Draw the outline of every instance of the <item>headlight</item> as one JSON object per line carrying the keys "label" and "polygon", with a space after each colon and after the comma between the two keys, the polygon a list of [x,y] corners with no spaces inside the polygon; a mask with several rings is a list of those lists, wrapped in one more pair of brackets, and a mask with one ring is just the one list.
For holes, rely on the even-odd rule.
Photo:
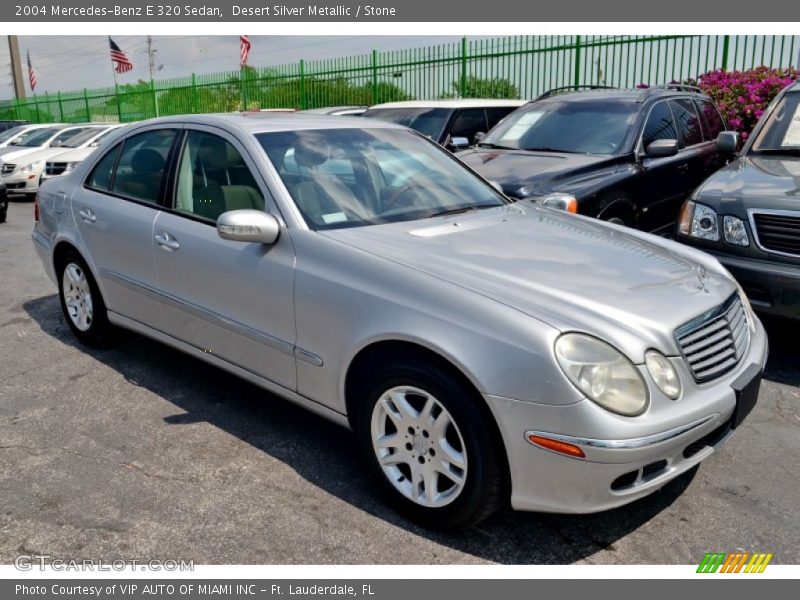
{"label": "headlight", "polygon": [[44,161],[40,160],[26,165],[20,170],[21,174],[29,174],[34,172],[44,166]]}
{"label": "headlight", "polygon": [[705,205],[689,200],[684,204],[680,215],[679,232],[684,235],[701,239],[712,241],[719,241],[719,235],[717,214],[713,209]]}
{"label": "headlight", "polygon": [[650,350],[645,355],[645,363],[651,376],[659,390],[669,398],[675,400],[679,398],[681,394],[681,384],[677,373],[671,362],[664,355],[659,352],[654,350]]}
{"label": "headlight", "polygon": [[636,366],[626,357],[612,346],[593,337],[578,333],[565,333],[555,343],[555,352],[558,363],[571,382],[590,399],[604,408],[621,415],[632,416],[640,414],[645,410],[648,400],[647,388]]}
{"label": "headlight", "polygon": [[578,212],[577,199],[574,195],[560,192],[556,192],[545,195],[532,198],[534,202],[543,206],[556,209],[575,214]]}
{"label": "headlight", "polygon": [[723,219],[723,232],[725,241],[731,244],[741,246],[749,246],[749,239],[744,221],[738,217],[726,215]]}

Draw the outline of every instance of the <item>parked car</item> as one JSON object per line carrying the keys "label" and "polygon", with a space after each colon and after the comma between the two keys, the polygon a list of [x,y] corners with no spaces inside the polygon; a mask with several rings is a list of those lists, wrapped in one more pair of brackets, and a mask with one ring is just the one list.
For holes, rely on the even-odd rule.
{"label": "parked car", "polygon": [[91,154],[109,134],[123,125],[109,125],[86,131],[81,136],[82,140],[77,137],[72,139],[68,143],[63,145],[59,150],[65,150],[48,158],[45,164],[44,172],[41,176],[41,181],[54,177],[66,174]]}
{"label": "parked car", "polygon": [[62,126],[39,129],[24,133],[20,136],[21,140],[15,145],[0,152],[0,176],[10,193],[22,194],[33,199],[39,187],[39,183],[48,157],[55,155],[67,148],[77,148],[85,142],[85,133],[89,132],[90,136],[103,126],[91,125],[79,125],[75,126]]}
{"label": "parked car", "polygon": [[[744,146],[738,158],[706,181],[683,206],[677,232],[679,241],[702,249],[714,255],[739,281],[757,310],[800,320],[800,81],[783,90],[767,109]],[[728,139],[720,141],[726,150],[736,146],[735,134],[729,132]]]}
{"label": "parked car", "polygon": [[312,109],[307,109],[300,112],[315,114],[339,116],[361,116],[369,108],[366,106],[360,106],[354,105],[352,106],[341,106],[327,107]]}
{"label": "parked car", "polygon": [[453,100],[407,101],[386,103],[373,106],[363,113],[362,117],[377,119],[395,123],[409,127],[428,137],[451,151],[464,150],[473,144],[478,133],[487,131],[512,111],[526,103],[522,100],[470,99]]}
{"label": "parked car", "polygon": [[0,120],[0,132],[2,132],[21,126],[29,124],[29,121],[23,120]]}
{"label": "parked car", "polygon": [[[614,508],[645,496],[710,456],[754,407],[767,352],[766,333],[731,276],[708,254],[641,232],[507,198],[438,145],[405,128],[377,120],[307,115],[186,115],[135,123],[110,135],[104,146],[65,176],[45,181],[38,195],[33,245],[58,289],[65,320],[77,338],[87,344],[107,343],[115,325],[137,331],[235,374],[356,431],[369,468],[399,508],[426,523],[447,528],[474,523],[509,501],[516,509],[580,513]],[[409,172],[399,185],[383,173],[384,163],[396,170],[399,156]],[[718,344],[708,339],[717,330],[731,333]],[[336,175],[347,162],[353,178]],[[288,155],[299,169],[285,167]]]}
{"label": "parked car", "polygon": [[0,223],[4,223],[7,219],[8,201],[8,197],[6,188],[4,184],[0,180]]}
{"label": "parked car", "polygon": [[671,231],[677,219],[681,204],[704,179],[723,165],[728,156],[718,151],[715,140],[725,127],[722,117],[710,98],[692,87],[670,85],[642,90],[594,89],[579,91],[553,90],[515,112],[481,139],[477,147],[457,156],[488,179],[498,183],[509,197],[529,199],[548,206],[654,232]]}
{"label": "parked car", "polygon": [[33,125],[19,125],[8,129],[0,133],[0,149],[9,148],[7,147],[16,145],[22,138],[22,134],[36,130],[55,127],[55,124],[35,124]]}

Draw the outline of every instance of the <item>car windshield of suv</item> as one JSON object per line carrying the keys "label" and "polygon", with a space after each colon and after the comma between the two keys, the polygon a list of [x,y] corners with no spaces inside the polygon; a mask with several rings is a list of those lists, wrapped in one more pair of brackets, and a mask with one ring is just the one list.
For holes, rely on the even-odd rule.
{"label": "car windshield of suv", "polygon": [[367,118],[373,118],[398,124],[408,127],[434,140],[438,141],[443,132],[452,111],[445,108],[378,108],[368,110],[361,116]]}
{"label": "car windshield of suv", "polygon": [[256,135],[308,225],[311,229],[331,229],[405,221],[499,206],[509,202],[496,190],[469,171],[454,157],[439,147],[405,130],[376,128],[372,129],[333,129],[267,133]]}
{"label": "car windshield of suv", "polygon": [[15,126],[5,131],[0,134],[0,143],[4,143],[17,136],[23,131],[25,130],[25,126]]}
{"label": "car windshield of suv", "polygon": [[22,147],[38,147],[44,144],[55,134],[60,130],[53,128],[45,128],[43,129],[36,129],[25,132],[20,136],[20,140],[17,146]]}
{"label": "car windshield of suv", "polygon": [[800,92],[786,93],[778,102],[758,136],[752,147],[752,152],[762,154],[783,154],[800,155]]}
{"label": "car windshield of suv", "polygon": [[549,101],[536,103],[510,114],[486,135],[478,145],[482,147],[488,147],[574,153],[613,154],[621,152],[626,138],[636,119],[639,107],[635,102],[605,101]]}

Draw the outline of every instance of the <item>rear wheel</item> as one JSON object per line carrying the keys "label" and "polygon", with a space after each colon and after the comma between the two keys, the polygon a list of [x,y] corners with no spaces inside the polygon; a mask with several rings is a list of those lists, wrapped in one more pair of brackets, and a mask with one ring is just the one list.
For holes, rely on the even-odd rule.
{"label": "rear wheel", "polygon": [[488,410],[481,410],[479,396],[447,371],[437,366],[414,361],[378,368],[365,384],[357,422],[357,431],[362,449],[373,472],[383,485],[394,505],[404,514],[427,525],[443,528],[459,528],[475,524],[497,510],[506,500],[507,467],[501,441]]}
{"label": "rear wheel", "polygon": [[71,330],[81,342],[91,346],[100,346],[110,340],[114,329],[109,321],[105,305],[95,280],[83,259],[73,250],[62,256],[58,263],[59,295],[63,313]]}

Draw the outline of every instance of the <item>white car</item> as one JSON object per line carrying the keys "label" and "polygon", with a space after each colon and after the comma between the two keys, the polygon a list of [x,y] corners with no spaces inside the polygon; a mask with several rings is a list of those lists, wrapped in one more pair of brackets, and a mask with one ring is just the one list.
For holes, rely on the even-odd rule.
{"label": "white car", "polygon": [[72,147],[72,140],[88,131],[94,131],[103,126],[91,125],[65,126],[60,125],[24,133],[21,137],[21,141],[12,147],[0,150],[0,175],[9,193],[23,194],[32,198],[38,190],[41,176],[44,171],[45,163],[48,158],[63,151],[67,147]]}
{"label": "white car", "polygon": [[48,158],[45,165],[45,170],[41,177],[42,181],[65,174],[69,172],[94,152],[108,134],[122,126],[123,125],[115,124],[93,131],[80,135],[85,138],[79,146],[74,146],[72,142],[78,142],[77,138],[70,140],[71,142],[60,148],[69,147],[69,150],[57,154]]}
{"label": "white car", "polygon": [[46,128],[50,128],[55,126],[55,124],[29,124],[27,125],[20,125],[9,129],[0,133],[0,149],[6,148],[10,146],[15,146],[20,137],[28,132],[34,131]]}

